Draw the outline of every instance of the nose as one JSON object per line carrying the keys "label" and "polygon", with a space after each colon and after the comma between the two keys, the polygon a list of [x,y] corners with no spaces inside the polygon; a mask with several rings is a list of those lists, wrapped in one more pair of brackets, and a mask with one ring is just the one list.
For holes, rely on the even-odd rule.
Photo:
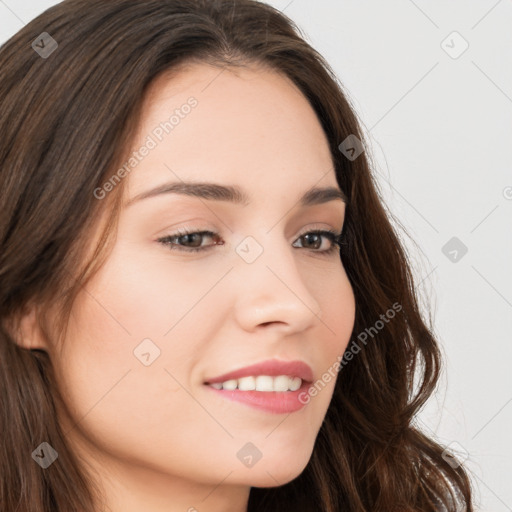
{"label": "nose", "polygon": [[[308,286],[305,277],[306,266],[300,267],[297,263],[297,258],[287,242],[282,239],[266,237],[266,242],[262,253],[253,261],[249,263],[242,257],[237,262],[231,277],[234,283],[235,297],[234,313],[237,321],[241,328],[248,331],[252,331],[272,326],[287,334],[304,331],[321,321],[321,308]],[[254,246],[250,250],[257,250]]]}

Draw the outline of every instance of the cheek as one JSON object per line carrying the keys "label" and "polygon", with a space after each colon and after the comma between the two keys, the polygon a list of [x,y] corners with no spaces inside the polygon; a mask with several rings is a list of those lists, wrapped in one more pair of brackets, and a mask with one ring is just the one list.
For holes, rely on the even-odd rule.
{"label": "cheek", "polygon": [[321,327],[325,333],[325,352],[335,356],[343,353],[349,342],[349,339],[353,329],[355,320],[355,298],[353,290],[349,280],[342,265],[340,271],[332,274],[330,279],[322,282],[322,286],[317,288],[316,295],[322,313],[320,321]]}
{"label": "cheek", "polygon": [[355,297],[352,288],[344,270],[335,276],[322,291],[318,291],[318,299],[322,313],[319,330],[323,333],[321,337],[322,341],[321,358],[318,363],[321,374],[315,386],[316,396],[311,400],[326,411],[332,396],[336,382],[339,369],[339,363],[349,344],[355,321]]}
{"label": "cheek", "polygon": [[[192,473],[197,469],[195,459],[190,457],[190,451],[198,439],[211,437],[205,430],[205,412],[185,390],[190,388],[188,380],[190,366],[200,349],[180,339],[182,331],[171,332],[167,338],[152,336],[161,353],[149,366],[144,365],[133,353],[143,338],[151,338],[147,334],[152,319],[147,315],[155,315],[155,310],[144,305],[145,301],[123,295],[124,304],[109,309],[112,316],[105,312],[103,301],[114,298],[116,291],[112,286],[108,295],[104,289],[99,299],[102,304],[88,294],[82,296],[72,317],[62,353],[56,365],[56,371],[66,407],[64,418],[64,432],[73,431],[72,438],[78,441],[78,447],[86,440],[86,450],[127,460],[143,461],[160,469],[179,472],[186,469]],[[216,460],[215,449],[202,446],[210,460]],[[179,319],[173,320],[172,315],[167,315],[170,322],[164,326],[168,329]],[[118,324],[124,320],[129,333]],[[183,323],[185,328],[190,332],[190,324]],[[100,289],[90,288],[91,295]],[[161,327],[152,331],[162,332]],[[120,314],[123,309],[127,316]]]}
{"label": "cheek", "polygon": [[[113,251],[108,263],[89,282],[74,304],[63,359],[68,365],[77,367],[84,375],[83,379],[92,382],[100,389],[107,389],[128,370],[137,371],[144,369],[147,376],[149,368],[159,368],[160,373],[165,368],[180,366],[198,351],[193,342],[201,339],[199,328],[205,324],[198,321],[198,317],[205,316],[200,299],[212,285],[187,275],[160,264],[142,264],[143,260],[136,257],[121,258],[122,250]],[[176,388],[177,384],[170,380],[170,388]]]}
{"label": "cheek", "polygon": [[[212,301],[200,301],[219,278],[210,274],[199,279],[190,272],[177,272],[178,263],[171,265],[168,259],[163,257],[149,262],[135,254],[129,258],[120,256],[130,251],[117,245],[105,265],[89,282],[75,301],[63,350],[55,364],[62,389],[66,390],[67,405],[75,410],[77,419],[86,414],[101,424],[100,410],[115,423],[122,422],[126,425],[137,425],[141,414],[149,423],[153,417],[155,428],[163,426],[155,411],[164,406],[167,411],[180,410],[180,417],[185,420],[183,411],[188,409],[190,399],[179,383],[189,388],[190,370],[202,352],[200,344],[207,338],[203,333],[216,330],[211,313]],[[214,302],[220,308],[219,296]]]}
{"label": "cheek", "polygon": [[197,265],[178,260],[176,256],[172,257],[162,250],[133,247],[127,242],[120,241],[116,246],[105,266],[90,285],[91,293],[104,310],[97,312],[104,326],[119,333],[128,333],[133,341],[138,339],[170,337],[170,332],[175,330],[178,325],[184,322],[189,323],[191,318],[197,315],[197,306],[216,282],[221,269],[214,273],[205,268],[203,272],[198,271]]}

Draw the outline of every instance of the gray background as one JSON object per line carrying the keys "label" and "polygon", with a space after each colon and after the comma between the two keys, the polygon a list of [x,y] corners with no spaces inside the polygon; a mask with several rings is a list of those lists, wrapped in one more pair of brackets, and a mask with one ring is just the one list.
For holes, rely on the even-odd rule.
{"label": "gray background", "polygon": [[[512,379],[509,367],[512,360],[512,273],[510,266],[512,251],[512,175],[511,171],[512,99],[512,1],[398,1],[273,0],[268,2],[298,23],[309,42],[325,56],[348,91],[373,150],[377,180],[386,205],[418,245],[404,237],[422,293],[434,313],[435,327],[445,358],[445,370],[436,393],[419,416],[417,424],[455,452],[473,474],[478,510],[497,512],[512,510],[512,441],[510,435],[512,420]],[[0,0],[0,42],[4,42],[26,23],[57,2],[48,0]],[[464,255],[461,243],[468,249]]]}

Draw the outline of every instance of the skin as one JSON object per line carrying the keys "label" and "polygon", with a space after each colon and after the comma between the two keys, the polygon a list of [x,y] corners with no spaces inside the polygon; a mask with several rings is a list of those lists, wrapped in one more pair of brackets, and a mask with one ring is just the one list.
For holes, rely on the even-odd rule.
{"label": "skin", "polygon": [[[316,381],[345,351],[354,325],[355,299],[338,251],[326,257],[318,252],[331,246],[330,239],[309,243],[300,235],[315,229],[342,230],[346,205],[339,200],[301,209],[296,201],[310,186],[338,186],[327,140],[314,110],[293,83],[279,73],[254,67],[220,72],[218,68],[195,63],[171,78],[163,76],[153,83],[146,96],[143,118],[134,148],[139,148],[154,128],[194,95],[199,105],[126,176],[125,202],[159,185],[182,180],[210,181],[244,188],[252,202],[246,206],[167,193],[137,201],[122,209],[115,244],[105,264],[76,298],[62,350],[46,345],[39,334],[30,336],[30,346],[49,350],[66,404],[58,413],[70,443],[101,483],[109,510],[115,512],[246,511],[250,487],[273,487],[287,483],[301,474],[308,462],[334,390],[334,378],[300,411],[289,414],[271,414],[220,397],[202,384],[207,378],[271,358],[304,361],[312,367]],[[217,232],[224,243],[198,254],[175,251],[156,240],[184,227]],[[160,355],[147,367],[134,356],[133,350],[147,337],[160,349]],[[234,250],[249,235],[263,247],[263,253],[249,265]],[[253,467],[246,467],[235,455],[249,441],[264,455]],[[204,246],[214,244],[208,235],[200,242]]]}

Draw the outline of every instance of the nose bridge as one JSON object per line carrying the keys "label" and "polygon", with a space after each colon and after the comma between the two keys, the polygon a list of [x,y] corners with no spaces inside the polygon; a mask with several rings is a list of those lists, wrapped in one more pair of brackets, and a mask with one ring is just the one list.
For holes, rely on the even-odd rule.
{"label": "nose bridge", "polygon": [[284,322],[293,330],[303,330],[321,317],[320,307],[301,275],[293,251],[299,250],[292,247],[277,230],[266,233],[262,229],[258,234],[246,236],[235,249],[238,259],[233,277],[236,281],[236,298],[235,311],[240,322],[247,328],[268,322]]}

